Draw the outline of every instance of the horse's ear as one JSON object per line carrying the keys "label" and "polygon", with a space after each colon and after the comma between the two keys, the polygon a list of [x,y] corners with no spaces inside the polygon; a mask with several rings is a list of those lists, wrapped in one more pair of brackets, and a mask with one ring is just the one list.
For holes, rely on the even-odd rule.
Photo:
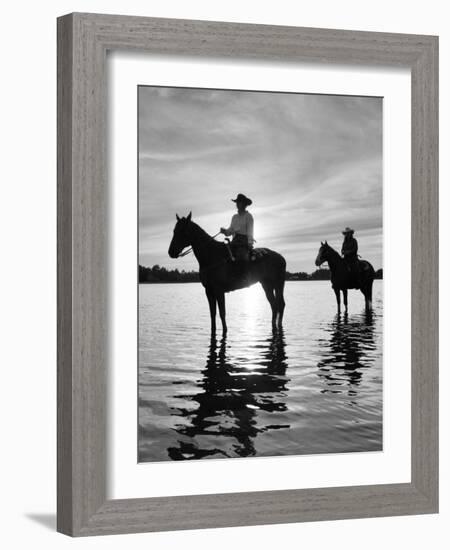
{"label": "horse's ear", "polygon": [[180,218],[178,214],[176,214],[176,218],[178,222],[180,219]]}
{"label": "horse's ear", "polygon": [[192,213],[193,212],[189,212],[188,217],[187,215],[187,220],[190,221],[191,221]]}
{"label": "horse's ear", "polygon": [[322,247],[324,243],[321,241],[320,245],[321,244]]}
{"label": "horse's ear", "polygon": [[326,240],[325,240],[324,244],[327,245],[328,244]]}

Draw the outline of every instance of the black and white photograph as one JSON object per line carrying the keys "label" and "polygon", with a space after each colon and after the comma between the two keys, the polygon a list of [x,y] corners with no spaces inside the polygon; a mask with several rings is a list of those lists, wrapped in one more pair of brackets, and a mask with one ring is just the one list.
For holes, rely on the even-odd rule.
{"label": "black and white photograph", "polygon": [[153,550],[289,550],[296,547],[318,550],[388,550],[398,541],[409,550],[446,550],[450,518],[450,400],[445,397],[450,371],[438,361],[446,356],[450,300],[448,238],[450,234],[450,118],[450,29],[447,3],[381,0],[372,6],[354,0],[309,2],[101,1],[8,2],[3,5],[1,106],[3,139],[2,278],[2,538],[5,549],[56,550],[139,550],[146,544]]}
{"label": "black and white photograph", "polygon": [[383,451],[383,98],[379,97],[309,94],[289,92],[138,86],[138,462],[152,462]]}

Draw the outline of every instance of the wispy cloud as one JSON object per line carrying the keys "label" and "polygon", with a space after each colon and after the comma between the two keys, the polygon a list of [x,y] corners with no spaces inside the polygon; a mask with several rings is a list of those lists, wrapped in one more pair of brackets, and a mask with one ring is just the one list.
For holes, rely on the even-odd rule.
{"label": "wispy cloud", "polygon": [[336,246],[340,245],[342,228],[348,225],[355,226],[360,245],[360,253],[379,267],[382,261],[382,102],[381,98],[148,87],[140,87],[139,92],[139,260],[144,265],[161,264],[182,269],[196,269],[196,261],[188,257],[175,261],[168,258],[167,251],[175,221],[175,213],[182,215],[192,210],[195,221],[212,235],[229,222],[234,206],[230,201],[239,191],[253,198],[256,245],[271,247],[285,255],[289,269],[311,271],[320,241],[326,239]]}

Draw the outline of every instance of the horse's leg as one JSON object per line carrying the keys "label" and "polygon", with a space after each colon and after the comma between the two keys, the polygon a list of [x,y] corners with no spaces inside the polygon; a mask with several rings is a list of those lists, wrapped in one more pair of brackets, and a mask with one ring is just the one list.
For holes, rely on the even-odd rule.
{"label": "horse's leg", "polygon": [[215,334],[216,332],[216,295],[212,288],[206,288],[205,290],[208,300],[210,312],[211,324],[211,334]]}
{"label": "horse's leg", "polygon": [[335,293],[337,304],[337,310],[339,314],[340,312],[341,307],[340,304],[340,289],[338,288],[333,287],[333,289]]}
{"label": "horse's leg", "polygon": [[284,292],[284,281],[282,281],[281,284],[276,287],[275,288],[276,307],[278,315],[278,326],[281,327],[282,325],[283,316],[285,307]]}
{"label": "horse's leg", "polygon": [[345,312],[349,311],[348,310],[348,290],[346,289],[342,289],[344,305],[345,309]]}
{"label": "horse's leg", "polygon": [[373,280],[371,280],[364,289],[365,303],[365,307],[366,311],[371,311],[372,309],[372,292]]}
{"label": "horse's leg", "polygon": [[276,300],[274,294],[274,287],[266,283],[261,282],[262,285],[265,293],[266,297],[270,304],[272,312],[272,327],[276,329],[276,321],[277,315]]}
{"label": "horse's leg", "polygon": [[219,310],[219,313],[222,325],[222,331],[224,335],[227,333],[226,315],[225,300],[225,294],[222,292],[217,295],[217,302]]}

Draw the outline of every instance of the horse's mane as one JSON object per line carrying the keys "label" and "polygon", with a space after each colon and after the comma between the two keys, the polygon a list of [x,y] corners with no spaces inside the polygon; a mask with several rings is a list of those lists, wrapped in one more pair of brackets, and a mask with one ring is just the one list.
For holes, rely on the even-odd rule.
{"label": "horse's mane", "polygon": [[226,254],[226,247],[224,242],[217,241],[214,236],[209,235],[203,228],[196,223],[189,219],[189,230],[191,233],[191,241],[195,240],[198,246],[211,248],[212,247],[216,250],[221,250],[221,254]]}
{"label": "horse's mane", "polygon": [[326,242],[325,242],[323,246],[327,247],[329,250],[331,252],[336,255],[340,258],[341,257],[338,251],[336,250],[330,245]]}
{"label": "horse's mane", "polygon": [[206,240],[207,239],[210,241],[217,242],[215,243],[220,244],[200,226],[196,223],[191,220],[190,219],[189,223],[192,229],[193,228],[197,235],[200,236]]}

